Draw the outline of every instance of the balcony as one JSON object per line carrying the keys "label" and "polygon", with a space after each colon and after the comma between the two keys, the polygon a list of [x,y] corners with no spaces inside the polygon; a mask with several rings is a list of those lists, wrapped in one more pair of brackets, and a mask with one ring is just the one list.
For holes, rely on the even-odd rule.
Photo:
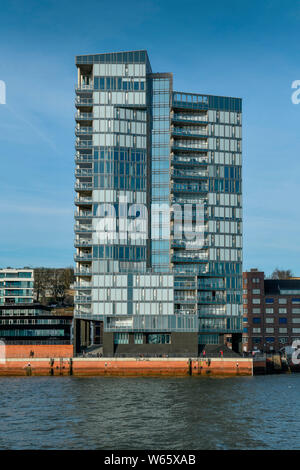
{"label": "balcony", "polygon": [[76,97],[75,101],[75,105],[78,106],[93,106],[93,100],[92,98],[88,98]]}
{"label": "balcony", "polygon": [[81,177],[92,176],[93,174],[93,173],[92,169],[75,169],[75,176],[77,177]]}
{"label": "balcony", "polygon": [[172,262],[185,262],[189,263],[206,262],[208,261],[208,254],[206,253],[197,253],[197,255],[196,255],[191,252],[187,252],[186,254],[180,254],[182,255],[177,254],[173,254],[172,258]]}
{"label": "balcony", "polygon": [[[174,248],[179,248],[189,250],[196,250],[206,249],[209,247],[208,242],[207,240],[201,241],[201,239],[198,241],[197,239],[196,242],[194,240],[190,240],[192,241],[176,239],[171,242],[171,247]],[[174,255],[176,252],[175,250]]]}
{"label": "balcony", "polygon": [[198,289],[201,290],[224,290],[225,288],[224,284],[223,282],[217,283],[202,282],[198,282]]}
{"label": "balcony", "polygon": [[91,205],[92,203],[92,197],[85,197],[87,198],[81,197],[76,197],[74,201],[76,205]]}
{"label": "balcony", "polygon": [[182,303],[195,304],[196,302],[195,298],[193,297],[187,297],[178,295],[177,296],[175,292],[174,301],[176,303]]}
{"label": "balcony", "polygon": [[88,154],[81,154],[79,153],[75,155],[75,159],[76,163],[85,162],[91,162],[93,161],[93,157],[92,153]]}
{"label": "balcony", "polygon": [[176,165],[193,165],[191,166],[198,165],[206,165],[209,163],[207,157],[199,157],[195,155],[179,156],[175,155],[172,159],[172,163]]}
{"label": "balcony", "polygon": [[191,142],[188,141],[184,142],[179,140],[176,140],[172,145],[172,150],[176,150],[192,152],[199,152],[204,150],[208,150],[208,143],[202,142],[204,143],[200,143],[200,142],[196,145],[192,145]]}
{"label": "balcony", "polygon": [[184,123],[191,124],[200,125],[198,124],[202,122],[206,123],[208,122],[208,118],[207,114],[183,113],[176,113],[171,117],[172,121],[177,122],[184,124]]}
{"label": "balcony", "polygon": [[172,128],[171,131],[172,135],[181,137],[200,138],[206,138],[208,134],[206,128],[201,129],[197,129],[196,126],[193,130],[182,128]]}
{"label": "balcony", "polygon": [[82,113],[79,112],[75,113],[75,119],[78,121],[82,121],[86,120],[89,121],[93,119],[93,113]]}
{"label": "balcony", "polygon": [[76,269],[74,273],[75,276],[91,276],[92,274],[92,270],[90,269],[82,269],[78,270]]}
{"label": "balcony", "polygon": [[196,290],[197,284],[196,286],[196,282],[188,281],[174,281],[174,289],[181,289],[192,290]]}
{"label": "balcony", "polygon": [[93,141],[91,140],[83,140],[78,139],[75,143],[76,148],[81,149],[92,148],[93,146]]}
{"label": "balcony", "polygon": [[88,127],[82,126],[76,126],[75,129],[75,135],[91,135],[93,132],[93,127],[89,126]]}
{"label": "balcony", "polygon": [[75,296],[74,300],[75,300],[76,303],[83,303],[81,304],[87,303],[91,303],[92,299],[92,297],[90,296]]}
{"label": "balcony", "polygon": [[171,177],[173,178],[196,179],[204,179],[208,178],[208,171],[204,170],[193,171],[185,170],[187,171],[181,170],[175,170],[171,173]]}
{"label": "balcony", "polygon": [[79,307],[75,308],[74,313],[75,317],[80,318],[80,317],[85,318],[88,316],[92,315],[91,308],[85,308],[81,306],[77,306]]}
{"label": "balcony", "polygon": [[75,186],[75,190],[78,191],[84,190],[88,191],[92,191],[93,187],[92,183],[76,183]]}
{"label": "balcony", "polygon": [[173,192],[179,192],[198,193],[204,193],[208,192],[208,187],[207,185],[189,184],[183,184],[175,183],[177,184],[173,184],[171,188]]}
{"label": "balcony", "polygon": [[196,314],[196,310],[191,308],[185,307],[187,308],[182,308],[176,309],[175,307],[174,312],[174,314],[186,315],[194,315]]}
{"label": "balcony", "polygon": [[91,247],[92,245],[92,239],[82,238],[84,239],[79,238],[75,238],[74,242],[74,246],[77,247]]}
{"label": "balcony", "polygon": [[91,232],[92,230],[92,224],[82,225],[84,224],[75,224],[74,229],[74,230],[76,233],[79,232]]}
{"label": "balcony", "polygon": [[93,215],[92,211],[83,211],[77,212],[77,210],[74,214],[74,216],[76,220],[79,219],[91,219]]}
{"label": "balcony", "polygon": [[176,263],[173,267],[173,271],[175,275],[189,274],[193,274],[197,275],[201,274],[202,275],[208,275],[209,273],[209,266],[207,265],[198,264],[200,265],[192,264],[180,264],[176,265]]}
{"label": "balcony", "polygon": [[82,85],[75,84],[75,90],[76,92],[93,91],[94,87],[94,85],[92,84],[80,84]]}
{"label": "balcony", "polygon": [[197,301],[198,303],[207,304],[225,304],[226,302],[226,300],[224,296],[218,296],[214,297],[207,295],[198,295]]}

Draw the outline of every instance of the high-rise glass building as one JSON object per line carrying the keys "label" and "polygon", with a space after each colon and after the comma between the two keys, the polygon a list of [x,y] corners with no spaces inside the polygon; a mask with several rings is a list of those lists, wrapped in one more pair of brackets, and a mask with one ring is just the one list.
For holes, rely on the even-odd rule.
{"label": "high-rise glass building", "polygon": [[104,355],[123,354],[182,354],[197,355],[203,345],[229,342],[238,350],[241,338],[242,240],[242,99],[173,91],[173,77],[171,73],[153,73],[146,50],[79,56],[75,57],[78,74],[76,89],[75,216],[76,278],[75,315],[76,349],[94,342],[103,345]]}

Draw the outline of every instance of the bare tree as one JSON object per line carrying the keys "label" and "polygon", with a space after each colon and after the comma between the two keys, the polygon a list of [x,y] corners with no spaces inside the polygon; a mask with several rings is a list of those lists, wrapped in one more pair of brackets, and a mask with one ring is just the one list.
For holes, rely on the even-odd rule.
{"label": "bare tree", "polygon": [[289,270],[281,270],[278,268],[276,268],[273,272],[270,277],[271,279],[275,279],[279,280],[284,279],[288,279],[294,276],[292,270],[288,269]]}
{"label": "bare tree", "polygon": [[48,290],[50,285],[51,274],[51,270],[48,268],[39,267],[41,268],[35,268],[34,273],[34,290],[36,301],[39,302],[45,303],[47,295]]}
{"label": "bare tree", "polygon": [[74,271],[72,267],[66,268],[36,268],[34,274],[35,278],[34,287],[36,300],[39,302],[48,303],[64,303],[66,296],[68,299],[68,303],[70,303],[70,295],[67,291],[70,289],[70,285],[74,282]]}

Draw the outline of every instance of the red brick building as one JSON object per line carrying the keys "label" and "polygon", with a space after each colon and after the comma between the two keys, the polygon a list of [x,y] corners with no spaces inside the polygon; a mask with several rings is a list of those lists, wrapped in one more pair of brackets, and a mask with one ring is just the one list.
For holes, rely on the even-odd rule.
{"label": "red brick building", "polygon": [[248,351],[259,350],[265,352],[274,351],[278,351],[285,346],[292,345],[293,340],[300,339],[300,279],[293,278],[282,280],[273,280],[264,278],[264,272],[261,272],[256,269],[251,270],[243,273],[243,350]]}

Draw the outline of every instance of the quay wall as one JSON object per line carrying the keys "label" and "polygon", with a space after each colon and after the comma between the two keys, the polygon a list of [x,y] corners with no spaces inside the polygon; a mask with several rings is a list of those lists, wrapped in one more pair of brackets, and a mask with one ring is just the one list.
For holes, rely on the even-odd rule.
{"label": "quay wall", "polygon": [[0,376],[39,376],[54,375],[95,376],[211,376],[253,376],[253,362],[251,358],[238,358],[238,360],[230,358],[195,359],[185,358],[151,358],[147,359],[127,358],[75,358],[65,357],[51,359],[49,358],[7,358],[4,363],[0,363]]}

